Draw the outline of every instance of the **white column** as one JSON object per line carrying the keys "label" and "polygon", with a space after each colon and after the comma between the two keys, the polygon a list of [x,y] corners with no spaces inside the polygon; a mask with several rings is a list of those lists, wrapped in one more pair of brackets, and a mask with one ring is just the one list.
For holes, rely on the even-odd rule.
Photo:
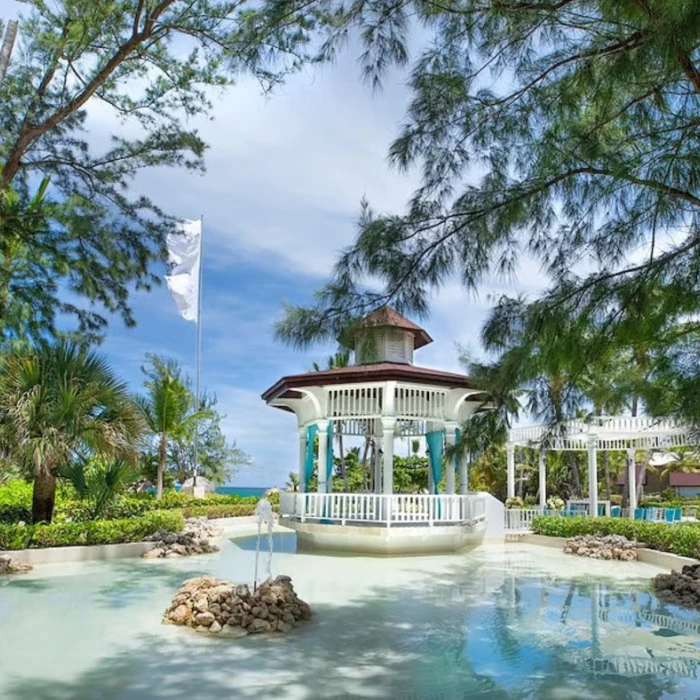
{"label": "white column", "polygon": [[318,480],[318,493],[327,493],[326,469],[328,440],[328,433],[327,435],[328,424],[328,420],[317,421],[318,433],[318,460],[317,464]]}
{"label": "white column", "polygon": [[299,459],[298,470],[299,492],[303,492],[306,490],[305,477],[305,470],[307,447],[307,431],[306,427],[299,428]]}
{"label": "white column", "polygon": [[[446,478],[446,494],[454,495],[456,491],[455,487],[456,467],[454,459],[450,459],[445,461],[445,468],[447,469]],[[459,426],[455,423],[445,423],[446,435],[446,443],[448,447],[456,445],[456,431]]]}
{"label": "white column", "polygon": [[506,445],[507,457],[507,497],[510,498],[515,496],[515,457],[514,453],[515,445],[509,441]]}
{"label": "white column", "polygon": [[589,515],[592,517],[598,517],[598,490],[597,467],[597,435],[588,435],[588,470],[589,492]]}
{"label": "white column", "polygon": [[396,421],[392,418],[382,418],[383,440],[383,487],[382,492],[385,494],[393,494],[393,470],[394,432]]}
{"label": "white column", "polygon": [[540,449],[538,457],[539,461],[538,463],[539,469],[539,503],[541,508],[545,508],[547,496],[546,493],[546,453],[544,449]]}
{"label": "white column", "polygon": [[637,481],[636,474],[635,451],[634,449],[627,449],[627,467],[628,469],[627,480],[629,487],[629,517],[634,520],[634,510],[638,507],[637,500]]}

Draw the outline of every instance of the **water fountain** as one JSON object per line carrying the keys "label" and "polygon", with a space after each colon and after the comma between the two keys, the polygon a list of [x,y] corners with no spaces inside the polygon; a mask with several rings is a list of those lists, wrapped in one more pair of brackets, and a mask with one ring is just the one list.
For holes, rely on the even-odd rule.
{"label": "water fountain", "polygon": [[255,510],[255,516],[257,517],[258,527],[255,562],[254,583],[254,592],[257,590],[259,558],[261,543],[263,521],[267,524],[268,546],[268,554],[265,580],[272,580],[272,575],[271,568],[272,564],[273,546],[273,540],[272,535],[274,526],[272,505],[269,500],[263,498],[258,503]]}

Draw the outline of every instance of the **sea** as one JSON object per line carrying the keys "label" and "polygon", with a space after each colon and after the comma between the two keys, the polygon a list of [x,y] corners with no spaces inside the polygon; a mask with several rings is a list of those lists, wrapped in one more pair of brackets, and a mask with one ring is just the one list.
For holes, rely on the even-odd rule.
{"label": "sea", "polygon": [[262,497],[270,487],[249,487],[227,486],[216,487],[216,493],[221,494],[230,495]]}

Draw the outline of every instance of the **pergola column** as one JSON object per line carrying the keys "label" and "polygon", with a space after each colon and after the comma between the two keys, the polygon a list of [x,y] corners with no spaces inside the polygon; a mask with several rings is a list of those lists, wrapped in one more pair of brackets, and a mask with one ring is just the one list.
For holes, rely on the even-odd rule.
{"label": "pergola column", "polygon": [[[446,467],[447,471],[446,476],[446,494],[455,494],[456,467],[455,460],[449,458],[446,462]],[[446,443],[448,447],[456,445],[456,432],[458,428],[458,424],[450,422],[445,424],[446,436]]]}
{"label": "pergola column", "polygon": [[634,511],[638,508],[637,497],[637,480],[635,456],[635,450],[631,448],[627,450],[627,465],[628,471],[627,478],[629,494],[629,517],[633,520],[635,516]]}
{"label": "pergola column", "polygon": [[328,420],[319,420],[316,422],[318,429],[318,493],[328,493],[327,480],[327,474],[326,470],[328,450]]}
{"label": "pergola column", "polygon": [[540,449],[538,454],[539,480],[539,506],[544,509],[546,506],[547,493],[546,495],[546,452],[544,449]]}
{"label": "pergola column", "polygon": [[511,498],[515,496],[515,445],[511,442],[506,443],[507,463],[507,497]]}
{"label": "pergola column", "polygon": [[396,420],[392,418],[382,418],[383,448],[383,485],[382,492],[385,494],[393,494],[393,482],[394,432],[396,424]]}
{"label": "pergola column", "polygon": [[307,451],[307,428],[302,426],[299,430],[299,452],[298,475],[298,484],[299,492],[303,492],[306,490],[305,475],[305,471]]}
{"label": "pergola column", "polygon": [[590,517],[598,517],[598,489],[597,466],[597,449],[598,439],[596,435],[588,435],[588,470],[589,492],[589,513]]}

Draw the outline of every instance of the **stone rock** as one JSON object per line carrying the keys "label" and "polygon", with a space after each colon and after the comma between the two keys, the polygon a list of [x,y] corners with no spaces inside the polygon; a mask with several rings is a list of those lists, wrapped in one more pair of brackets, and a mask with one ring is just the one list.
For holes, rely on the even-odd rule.
{"label": "stone rock", "polygon": [[195,615],[194,619],[197,624],[202,626],[209,627],[214,623],[215,617],[213,613],[207,612],[202,612]]}
{"label": "stone rock", "polygon": [[597,559],[608,560],[637,561],[637,548],[643,544],[633,541],[629,541],[625,537],[617,535],[582,535],[567,539],[564,549],[564,553]]}
{"label": "stone rock", "polygon": [[268,621],[258,618],[254,618],[247,629],[253,633],[272,632],[272,627]]}
{"label": "stone rock", "polygon": [[165,558],[172,559],[180,557],[217,552],[220,548],[212,541],[223,533],[218,528],[210,524],[206,518],[191,518],[186,521],[184,532],[176,533],[164,531],[158,531],[148,539],[156,542],[156,548],[144,554],[143,558]]}
{"label": "stone rock", "polygon": [[312,613],[308,604],[298,598],[288,576],[262,582],[254,594],[250,593],[248,587],[214,579],[208,575],[184,581],[164,615],[164,622],[188,626],[200,632],[207,631],[221,636],[236,637],[251,633],[287,632],[311,617]]}
{"label": "stone rock", "polygon": [[653,579],[652,584],[657,596],[666,601],[686,607],[694,608],[700,610],[700,564],[684,566],[680,573],[674,570],[669,574],[659,574]]}
{"label": "stone rock", "polygon": [[32,570],[32,566],[27,564],[12,562],[10,557],[5,555],[0,555],[0,575],[19,574],[28,572]]}
{"label": "stone rock", "polygon": [[168,615],[168,619],[175,624],[186,624],[188,620],[192,618],[192,612],[186,605],[182,604],[177,606],[174,610],[170,611]]}

